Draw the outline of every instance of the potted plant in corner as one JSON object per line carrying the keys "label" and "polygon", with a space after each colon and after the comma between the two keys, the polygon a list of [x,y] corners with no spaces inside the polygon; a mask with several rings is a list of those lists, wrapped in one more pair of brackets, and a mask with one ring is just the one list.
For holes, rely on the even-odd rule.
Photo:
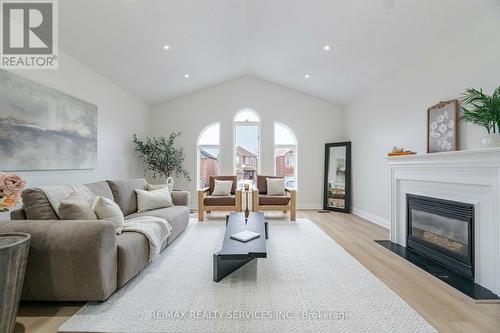
{"label": "potted plant in corner", "polygon": [[462,101],[464,102],[464,106],[462,106],[463,113],[462,120],[476,124],[486,128],[487,134],[483,135],[481,142],[483,147],[500,147],[500,85],[492,94],[491,96],[484,93],[481,89],[479,90],[472,88],[467,89],[463,96]]}
{"label": "potted plant in corner", "polygon": [[154,137],[150,138],[146,137],[144,141],[140,140],[134,133],[133,142],[136,146],[135,150],[139,153],[143,161],[151,172],[154,178],[166,177],[166,182],[172,192],[174,184],[173,176],[177,177],[182,176],[186,178],[190,181],[191,179],[188,172],[184,169],[183,164],[185,158],[185,154],[183,148],[175,148],[174,143],[176,138],[181,136],[181,132],[175,132],[170,134],[168,138],[162,136],[158,138]]}

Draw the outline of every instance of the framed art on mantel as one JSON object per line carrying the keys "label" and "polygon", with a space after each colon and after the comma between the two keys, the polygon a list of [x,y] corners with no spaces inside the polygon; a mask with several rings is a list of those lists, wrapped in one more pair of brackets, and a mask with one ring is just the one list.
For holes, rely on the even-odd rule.
{"label": "framed art on mantel", "polygon": [[458,150],[457,132],[458,124],[458,100],[445,101],[433,106],[428,109],[427,126],[427,153],[453,151]]}

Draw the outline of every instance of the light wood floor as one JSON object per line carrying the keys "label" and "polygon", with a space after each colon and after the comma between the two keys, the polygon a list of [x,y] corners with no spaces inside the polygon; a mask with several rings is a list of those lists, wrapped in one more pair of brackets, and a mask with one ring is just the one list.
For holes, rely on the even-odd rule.
{"label": "light wood floor", "polygon": [[[314,211],[298,211],[298,217],[308,218],[319,226],[353,256],[402,298],[440,332],[500,332],[500,304],[476,304],[469,298],[375,243],[373,240],[389,239],[388,231],[362,219],[350,214],[334,213],[321,214]],[[58,327],[81,307],[83,303],[28,303],[20,305],[15,332],[51,333],[56,332]]]}

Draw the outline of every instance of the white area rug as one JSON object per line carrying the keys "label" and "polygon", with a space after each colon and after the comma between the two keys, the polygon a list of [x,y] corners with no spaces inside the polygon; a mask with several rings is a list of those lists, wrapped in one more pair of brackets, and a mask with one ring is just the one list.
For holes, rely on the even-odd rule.
{"label": "white area rug", "polygon": [[295,223],[274,220],[270,222],[270,238],[268,242],[268,258],[255,260],[218,283],[212,281],[212,253],[220,247],[224,230],[224,221],[212,221],[202,224],[192,222],[184,234],[163,252],[159,259],[103,303],[88,303],[59,328],[60,332],[280,332],[298,331],[337,332],[435,332],[434,328],[400,298],[312,222],[306,219],[300,219]]}

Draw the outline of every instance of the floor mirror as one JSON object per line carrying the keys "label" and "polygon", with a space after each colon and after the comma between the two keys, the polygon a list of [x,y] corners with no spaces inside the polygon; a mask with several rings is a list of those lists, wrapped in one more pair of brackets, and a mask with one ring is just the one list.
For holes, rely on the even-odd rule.
{"label": "floor mirror", "polygon": [[351,204],[351,142],[340,142],[338,143],[329,143],[325,145],[325,164],[324,187],[324,210],[338,211],[347,213],[350,212]]}

